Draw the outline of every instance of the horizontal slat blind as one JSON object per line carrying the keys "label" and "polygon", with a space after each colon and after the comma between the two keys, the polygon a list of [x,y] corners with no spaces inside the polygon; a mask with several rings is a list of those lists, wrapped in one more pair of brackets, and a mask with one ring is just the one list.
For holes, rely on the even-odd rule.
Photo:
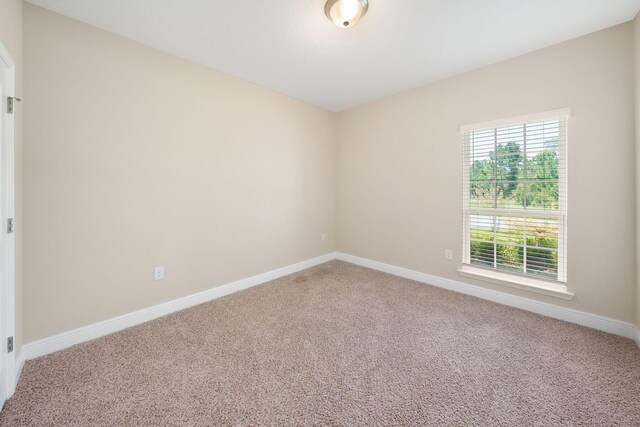
{"label": "horizontal slat blind", "polygon": [[467,126],[463,134],[464,142],[463,159],[464,263],[471,265],[561,282],[566,282],[567,162],[567,116],[559,116],[489,128],[476,129]]}

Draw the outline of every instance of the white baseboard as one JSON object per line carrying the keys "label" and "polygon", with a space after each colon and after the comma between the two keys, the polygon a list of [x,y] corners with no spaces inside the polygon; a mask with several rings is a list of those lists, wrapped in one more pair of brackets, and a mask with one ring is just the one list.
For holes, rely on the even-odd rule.
{"label": "white baseboard", "polygon": [[28,360],[58,351],[71,346],[110,334],[154,319],[246,289],[314,266],[336,259],[335,252],[324,255],[281,268],[217,287],[120,316],[41,339],[23,345],[20,357],[24,360]]}
{"label": "white baseboard", "polygon": [[635,330],[635,334],[634,339],[639,348],[640,346],[640,328],[636,327]]}
{"label": "white baseboard", "polygon": [[635,326],[631,323],[538,301],[457,281],[407,269],[371,260],[338,252],[337,259],[354,264],[446,289],[532,312],[553,318],[566,321],[628,338],[635,339],[640,347],[640,343]]}
{"label": "white baseboard", "polygon": [[18,383],[19,378],[21,374],[26,360],[25,357],[25,353],[24,349],[21,349],[17,356],[15,364],[15,373],[14,390],[13,390],[15,393],[15,387]]}

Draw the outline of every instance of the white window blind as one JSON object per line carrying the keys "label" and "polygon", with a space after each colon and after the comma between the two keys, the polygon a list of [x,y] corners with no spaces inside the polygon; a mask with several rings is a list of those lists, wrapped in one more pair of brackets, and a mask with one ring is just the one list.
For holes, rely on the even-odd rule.
{"label": "white window blind", "polygon": [[560,110],[551,113],[516,119],[511,122],[463,127],[464,146],[463,183],[464,234],[463,264],[542,279],[566,283],[567,251],[567,126],[568,110]]}

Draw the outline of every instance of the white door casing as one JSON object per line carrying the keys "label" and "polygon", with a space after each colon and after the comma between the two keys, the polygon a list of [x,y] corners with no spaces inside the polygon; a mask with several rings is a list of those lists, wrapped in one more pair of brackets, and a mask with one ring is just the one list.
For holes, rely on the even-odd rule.
{"label": "white door casing", "polygon": [[8,112],[7,99],[15,95],[15,63],[0,40],[0,113],[1,117],[0,124],[0,307],[1,311],[0,316],[0,399],[2,403],[15,392],[15,351],[8,351],[8,338],[14,339],[15,335],[15,234],[8,231],[7,222],[9,218],[14,218],[14,115]]}

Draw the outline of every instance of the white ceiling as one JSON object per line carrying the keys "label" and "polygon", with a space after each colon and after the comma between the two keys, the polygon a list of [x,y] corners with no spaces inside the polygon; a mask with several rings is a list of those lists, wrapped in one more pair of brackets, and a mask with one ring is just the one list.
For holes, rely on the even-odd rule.
{"label": "white ceiling", "polygon": [[424,84],[484,66],[633,19],[640,8],[640,0],[371,0],[368,14],[352,29],[339,29],[323,15],[324,0],[26,0],[32,3],[161,50],[336,112]]}

